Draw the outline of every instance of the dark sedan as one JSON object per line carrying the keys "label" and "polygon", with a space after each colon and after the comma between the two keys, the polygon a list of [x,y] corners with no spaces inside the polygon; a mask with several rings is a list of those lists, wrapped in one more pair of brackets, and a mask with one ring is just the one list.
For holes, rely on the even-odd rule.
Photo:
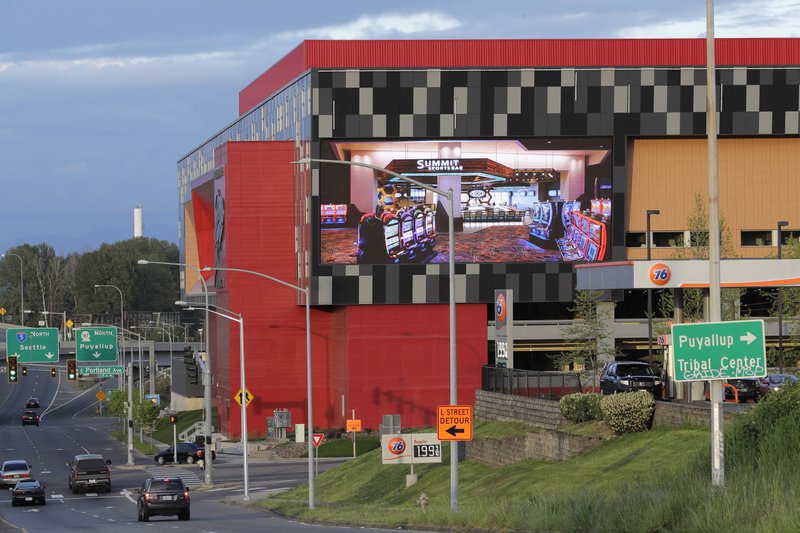
{"label": "dark sedan", "polygon": [[26,411],[22,416],[22,426],[29,425],[34,425],[39,426],[40,418],[39,414],[33,411]]}
{"label": "dark sedan", "polygon": [[40,407],[40,403],[38,399],[34,397],[32,397],[27,400],[25,407],[29,409],[34,408],[38,408]]}
{"label": "dark sedan", "polygon": [[[731,400],[738,399],[739,403],[749,402],[750,401],[757,402],[761,396],[759,386],[759,382],[757,379],[743,378],[741,379],[728,379],[727,382],[731,387],[724,387],[725,391],[725,400]],[[737,390],[735,395],[731,386]]]}
{"label": "dark sedan", "polygon": [[[185,442],[177,444],[177,459],[178,463],[183,462],[190,464],[204,460],[205,454],[205,448],[194,443]],[[166,449],[160,451],[154,456],[154,460],[160,464],[173,462],[175,457],[174,448],[171,446]],[[216,453],[212,451],[212,460],[216,458]]]}
{"label": "dark sedan", "polygon": [[777,391],[786,386],[798,383],[798,378],[791,374],[769,374],[759,382],[760,393],[765,396],[767,393]]}
{"label": "dark sedan", "polygon": [[11,500],[12,506],[27,504],[37,504],[46,505],[45,488],[36,480],[18,481],[12,490]]}

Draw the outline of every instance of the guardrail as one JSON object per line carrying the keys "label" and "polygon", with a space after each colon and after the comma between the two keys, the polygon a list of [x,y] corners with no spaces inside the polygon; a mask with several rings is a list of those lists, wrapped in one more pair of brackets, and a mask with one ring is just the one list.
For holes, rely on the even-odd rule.
{"label": "guardrail", "polygon": [[[200,434],[201,436],[205,425],[205,422],[201,420],[196,422],[185,430],[178,434],[178,440],[181,442],[187,442],[194,441],[196,435]],[[212,435],[215,429],[212,426]]]}
{"label": "guardrail", "polygon": [[558,399],[565,395],[582,391],[579,374],[572,372],[536,371],[488,366],[483,366],[482,371],[482,390],[499,393],[546,399]]}

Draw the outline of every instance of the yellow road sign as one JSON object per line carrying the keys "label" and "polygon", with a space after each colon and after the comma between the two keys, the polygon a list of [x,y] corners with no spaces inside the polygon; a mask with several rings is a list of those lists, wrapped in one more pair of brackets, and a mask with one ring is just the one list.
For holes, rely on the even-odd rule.
{"label": "yellow road sign", "polygon": [[239,389],[234,398],[237,403],[242,407],[243,399],[245,403],[245,407],[249,405],[252,401],[254,397],[250,391],[245,389],[246,390]]}
{"label": "yellow road sign", "polygon": [[440,405],[437,409],[437,438],[441,441],[471,441],[473,430],[473,416],[472,412],[473,408],[471,405]]}
{"label": "yellow road sign", "polygon": [[98,401],[102,401],[106,398],[106,394],[101,390],[100,390],[96,393],[95,397],[96,397]]}
{"label": "yellow road sign", "polygon": [[346,422],[346,432],[360,432],[362,429],[362,421],[359,419],[348,419]]}
{"label": "yellow road sign", "polygon": [[68,328],[72,328],[74,324],[72,320],[70,319],[69,318],[66,322],[66,325]]}
{"label": "yellow road sign", "polygon": [[7,312],[5,308],[4,307],[0,307],[0,316],[4,316],[6,313]]}

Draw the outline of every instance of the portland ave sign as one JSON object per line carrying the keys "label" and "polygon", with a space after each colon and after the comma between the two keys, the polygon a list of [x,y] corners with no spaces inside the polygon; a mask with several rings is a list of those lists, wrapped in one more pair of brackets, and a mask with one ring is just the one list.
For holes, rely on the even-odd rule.
{"label": "portland ave sign", "polygon": [[672,326],[672,332],[675,381],[692,381],[743,378],[760,378],[767,374],[763,320],[750,320],[709,323],[687,324],[676,324]]}

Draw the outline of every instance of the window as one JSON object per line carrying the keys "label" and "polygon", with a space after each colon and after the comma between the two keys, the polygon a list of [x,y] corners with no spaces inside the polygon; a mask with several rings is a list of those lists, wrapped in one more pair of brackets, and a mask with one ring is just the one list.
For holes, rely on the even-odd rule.
{"label": "window", "polygon": [[684,246],[684,241],[683,232],[679,231],[672,232],[654,232],[652,237],[654,247],[680,247]]}
{"label": "window", "polygon": [[626,237],[625,246],[629,248],[646,247],[646,236],[645,232],[626,232]]}
{"label": "window", "polygon": [[762,230],[760,231],[741,231],[741,246],[772,246],[772,231],[768,230]]}

